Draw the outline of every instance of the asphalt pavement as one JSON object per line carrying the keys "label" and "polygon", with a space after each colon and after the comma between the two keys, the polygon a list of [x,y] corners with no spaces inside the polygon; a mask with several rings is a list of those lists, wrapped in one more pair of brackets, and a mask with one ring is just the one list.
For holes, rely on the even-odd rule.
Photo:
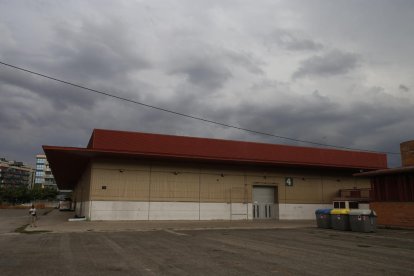
{"label": "asphalt pavement", "polygon": [[0,234],[9,233],[14,231],[15,229],[23,226],[30,223],[30,219],[31,219],[29,214],[28,209],[0,209]]}
{"label": "asphalt pavement", "polygon": [[[234,224],[230,222],[205,222],[198,224],[194,222],[94,222],[67,222],[66,219],[74,214],[54,210],[46,215],[40,215],[37,228],[32,231],[15,232],[12,228],[21,223],[28,223],[21,211],[0,210],[0,275],[269,275],[273,274],[286,275],[414,275],[414,230],[404,230],[380,229],[375,233],[363,233],[318,229],[310,222],[284,222],[272,223],[258,222]],[[16,220],[12,226],[3,226],[5,221],[11,222],[14,215]],[[71,232],[67,229],[60,231],[64,225],[70,225]]]}
{"label": "asphalt pavement", "polygon": [[63,212],[56,209],[52,209],[48,211],[46,216],[40,215],[36,228],[27,227],[25,231],[47,231],[56,233],[91,232],[89,231],[99,232],[132,231],[144,231],[170,229],[180,230],[221,229],[263,229],[286,228],[291,228],[314,227],[315,222],[311,220],[283,221],[272,220],[252,221],[242,220],[232,221],[226,220],[204,221],[179,221],[175,220],[169,221],[68,221],[68,219],[74,217],[74,212]]}

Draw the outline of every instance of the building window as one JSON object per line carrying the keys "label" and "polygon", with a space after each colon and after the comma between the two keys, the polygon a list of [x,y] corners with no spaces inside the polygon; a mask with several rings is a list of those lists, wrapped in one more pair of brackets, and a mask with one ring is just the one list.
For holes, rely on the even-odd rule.
{"label": "building window", "polygon": [[335,201],[334,204],[334,208],[337,209],[344,209],[346,205],[345,206],[345,202],[341,202]]}
{"label": "building window", "polygon": [[42,158],[38,158],[36,162],[38,164],[45,164],[46,159]]}
{"label": "building window", "polygon": [[36,167],[37,170],[44,170],[45,166],[44,164],[37,164]]}
{"label": "building window", "polygon": [[35,178],[35,183],[38,184],[43,183],[43,179],[38,177]]}
{"label": "building window", "polygon": [[358,202],[349,202],[349,209],[358,209],[359,207],[359,206]]}
{"label": "building window", "polygon": [[36,176],[44,176],[45,173],[42,171],[36,171]]}

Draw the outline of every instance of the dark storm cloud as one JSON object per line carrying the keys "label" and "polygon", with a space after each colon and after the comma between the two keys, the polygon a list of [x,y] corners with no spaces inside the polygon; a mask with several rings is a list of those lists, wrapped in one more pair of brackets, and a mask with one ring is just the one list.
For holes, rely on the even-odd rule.
{"label": "dark storm cloud", "polygon": [[[188,82],[196,87],[209,90],[210,92],[222,88],[226,82],[235,77],[234,72],[239,69],[246,71],[254,75],[262,75],[263,71],[260,67],[265,63],[248,53],[238,52],[219,48],[215,49],[211,49],[205,45],[196,45],[200,48],[182,52],[176,57],[170,60],[168,65],[170,74],[182,75],[186,76]],[[206,51],[201,51],[202,48]]]}
{"label": "dark storm cloud", "polygon": [[360,59],[356,54],[344,52],[338,50],[334,50],[322,55],[314,56],[310,58],[303,61],[302,62],[298,70],[293,74],[293,78],[310,77],[326,77],[345,74],[356,68],[359,65]]}
{"label": "dark storm cloud", "polygon": [[231,52],[227,52],[225,56],[229,61],[230,62],[240,67],[253,74],[258,75],[263,75],[264,73],[263,69],[261,67],[266,63],[255,57],[254,57],[250,54],[242,54]]}
{"label": "dark storm cloud", "polygon": [[112,19],[108,19],[103,23],[98,23],[88,20],[83,20],[79,27],[61,25],[54,27],[55,37],[55,41],[50,47],[53,56],[57,57],[57,60],[50,65],[51,68],[67,78],[78,80],[90,80],[98,78],[102,79],[115,78],[133,70],[141,70],[150,66],[149,62],[140,51],[140,41],[135,41],[127,35],[129,27],[118,20]]}
{"label": "dark storm cloud", "polygon": [[171,73],[176,74],[183,74],[188,77],[188,81],[192,83],[193,85],[210,89],[214,90],[220,88],[232,75],[228,69],[215,63],[213,60],[193,60],[187,62],[171,71]]}
{"label": "dark storm cloud", "polygon": [[[411,93],[398,93],[408,91],[412,85],[412,61],[408,59],[412,37],[408,35],[411,31],[409,8],[405,6],[403,16],[398,5],[386,4],[393,7],[392,16],[379,20],[378,12],[370,14],[370,7],[382,11],[383,4],[364,3],[364,12],[359,11],[359,4],[327,4],[323,1],[293,3],[275,1],[256,3],[246,2],[236,6],[222,1],[213,2],[182,1],[167,3],[155,0],[144,4],[137,2],[109,2],[103,5],[99,2],[46,2],[40,6],[35,2],[11,1],[0,5],[0,58],[10,63],[106,92],[164,108],[228,124],[303,140],[361,148],[396,151],[400,141],[412,139],[413,117]],[[33,160],[36,153],[40,153],[42,144],[84,147],[93,128],[102,128],[276,143],[293,143],[284,140],[251,134],[189,119],[97,95],[2,67],[0,71],[0,128],[8,130],[1,133],[0,152],[10,159]],[[347,78],[322,78],[347,74]],[[392,92],[370,87],[388,87]],[[350,22],[353,15],[358,19],[357,23]],[[396,93],[400,98],[386,93]],[[395,60],[402,61],[395,67]]]}
{"label": "dark storm cloud", "polygon": [[0,89],[5,93],[11,89],[20,90],[26,90],[29,94],[32,93],[38,95],[42,101],[49,102],[54,106],[56,110],[61,110],[73,105],[79,106],[83,108],[90,108],[94,103],[96,97],[90,93],[86,93],[80,89],[76,88],[37,76],[31,75],[25,72],[17,71],[13,69],[2,67],[4,68],[0,68]]}
{"label": "dark storm cloud", "polygon": [[[70,28],[64,25],[54,26],[55,39],[49,46],[48,55],[56,58],[50,59],[42,57],[38,59],[33,58],[29,61],[32,65],[28,69],[78,84],[97,89],[103,89],[115,94],[119,93],[123,96],[136,97],[135,93],[128,93],[128,86],[118,89],[117,85],[123,85],[127,83],[126,76],[129,72],[146,68],[150,66],[143,56],[136,51],[138,47],[128,37],[126,30],[118,20],[110,20],[105,23],[98,24],[84,19],[78,28]],[[5,90],[4,85],[13,86],[29,91],[38,95],[45,101],[49,102],[58,110],[66,109],[70,106],[78,106],[82,108],[91,108],[97,100],[105,100],[104,97],[90,92],[26,73],[2,67],[0,77],[0,84]],[[9,57],[18,56],[18,52],[9,49],[7,53]],[[110,84],[105,82],[111,78]]]}
{"label": "dark storm cloud", "polygon": [[399,90],[403,92],[409,92],[410,91],[409,87],[406,86],[402,84],[399,85]]}
{"label": "dark storm cloud", "polygon": [[300,35],[296,34],[293,31],[289,32],[288,30],[276,29],[272,34],[270,39],[275,41],[279,46],[288,50],[295,51],[314,51],[323,49],[323,45],[311,39],[303,37],[300,37]]}
{"label": "dark storm cloud", "polygon": [[[285,104],[270,106],[258,106],[247,104],[243,106],[243,112],[239,112],[236,120],[242,128],[250,128],[268,133],[326,144],[343,146],[353,148],[399,152],[398,146],[401,141],[412,138],[411,130],[413,126],[412,121],[401,121],[401,117],[408,118],[414,116],[414,112],[409,103],[399,104],[383,102],[374,104],[366,103],[358,103],[345,107],[328,99],[321,100],[317,95],[312,95],[305,98],[296,96],[296,101],[292,100],[292,104]],[[256,137],[258,139],[274,143],[294,143],[283,139]],[[228,110],[222,117],[236,116],[235,110]],[[389,133],[401,128],[405,129],[390,137]],[[302,146],[313,146],[305,143],[295,143]],[[394,160],[392,165],[397,165],[399,160]]]}

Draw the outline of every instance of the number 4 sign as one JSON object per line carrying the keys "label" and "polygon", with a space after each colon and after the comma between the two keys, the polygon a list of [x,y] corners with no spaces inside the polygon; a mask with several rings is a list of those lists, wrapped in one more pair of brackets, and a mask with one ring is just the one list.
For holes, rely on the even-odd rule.
{"label": "number 4 sign", "polygon": [[293,186],[293,178],[291,177],[286,177],[285,180],[285,186],[291,186],[289,187]]}

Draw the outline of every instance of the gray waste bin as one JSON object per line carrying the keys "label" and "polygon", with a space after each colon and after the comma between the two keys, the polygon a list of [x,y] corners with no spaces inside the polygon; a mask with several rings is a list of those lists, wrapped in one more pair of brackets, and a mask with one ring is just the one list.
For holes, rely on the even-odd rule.
{"label": "gray waste bin", "polygon": [[324,228],[328,229],[331,228],[331,217],[330,213],[331,209],[318,209],[315,211],[317,226],[319,228]]}
{"label": "gray waste bin", "polygon": [[376,220],[377,216],[376,214],[373,210],[367,209],[356,209],[350,211],[349,216],[351,230],[357,232],[375,232],[376,230]]}
{"label": "gray waste bin", "polygon": [[348,230],[352,230],[350,229],[349,218],[349,209],[332,209],[330,213],[331,215],[331,223],[332,229],[339,230],[347,231]]}

